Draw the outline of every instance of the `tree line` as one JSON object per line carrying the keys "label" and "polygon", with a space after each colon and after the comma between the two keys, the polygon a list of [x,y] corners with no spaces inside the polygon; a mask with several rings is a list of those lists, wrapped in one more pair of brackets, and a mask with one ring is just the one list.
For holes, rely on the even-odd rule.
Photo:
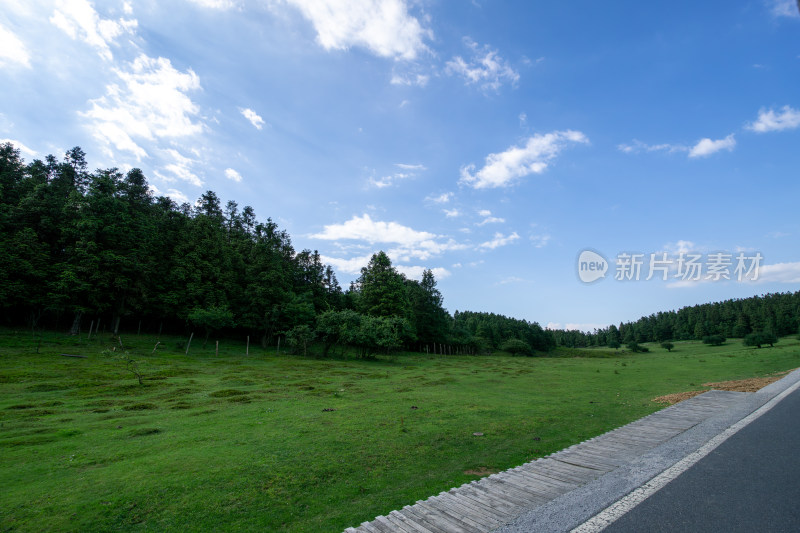
{"label": "tree line", "polygon": [[212,334],[251,334],[267,347],[281,337],[298,352],[307,352],[312,343],[327,354],[354,347],[361,356],[403,348],[438,353],[477,353],[496,349],[511,338],[525,343],[528,351],[549,349],[555,343],[538,325],[480,313],[448,314],[432,271],[425,270],[420,281],[409,279],[396,270],[385,252],[377,252],[346,291],[342,289],[331,266],[323,264],[318,251],[295,251],[288,234],[270,219],[259,221],[252,206],[241,208],[234,200],[223,204],[214,191],[207,191],[192,205],[153,194],[140,168],[124,173],[115,168],[89,171],[85,153],[78,146],[68,151],[61,161],[52,155],[26,163],[11,143],[0,144],[0,320],[7,325],[62,329],[75,333],[91,329],[118,333],[121,328],[163,332],[198,333],[207,341]]}
{"label": "tree line", "polygon": [[362,356],[401,349],[443,354],[481,354],[499,350],[526,355],[545,353],[558,346],[583,347],[719,337],[747,337],[758,342],[797,332],[800,325],[800,293],[781,293],[700,305],[656,314],[589,332],[543,329],[539,324],[492,313],[446,310],[432,271],[425,270],[420,281],[409,279],[395,269],[385,252],[375,253],[356,279],[343,291],[331,266],[324,264],[317,250],[295,251],[288,234],[271,219],[259,222],[253,208],[229,201],[224,205],[214,191],[207,191],[193,204],[178,204],[168,197],[153,195],[140,168],[123,173],[115,168],[89,171],[85,152],[75,146],[60,161],[51,155],[26,164],[12,143],[0,144],[0,322],[7,325],[62,329],[75,333],[91,328],[118,333],[120,328],[186,334],[197,331],[207,341],[212,334],[253,336],[265,347],[281,339],[299,353],[307,353],[312,346],[324,355],[355,349]]}
{"label": "tree line", "polygon": [[753,342],[797,333],[800,326],[800,291],[792,293],[773,293],[741,299],[734,299],[682,308],[676,311],[661,312],[641,318],[634,322],[628,322],[597,329],[590,333],[578,331],[554,331],[555,341],[561,346],[577,347],[626,345],[631,343],[664,342],[675,340],[702,340],[714,345],[716,339],[743,338],[756,345],[771,344],[770,342]]}

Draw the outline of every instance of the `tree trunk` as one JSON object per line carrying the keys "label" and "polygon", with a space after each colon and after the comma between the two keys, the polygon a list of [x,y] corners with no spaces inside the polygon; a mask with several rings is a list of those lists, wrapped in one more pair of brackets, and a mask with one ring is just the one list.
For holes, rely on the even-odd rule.
{"label": "tree trunk", "polygon": [[189,340],[187,344],[187,346],[185,354],[188,355],[189,351],[189,350],[193,336],[193,332],[191,332]]}
{"label": "tree trunk", "polygon": [[82,316],[82,312],[76,312],[70,331],[70,335],[78,335],[80,331],[80,325]]}
{"label": "tree trunk", "polygon": [[114,317],[113,334],[114,335],[118,335],[119,330],[119,326],[121,318],[122,317],[118,314]]}

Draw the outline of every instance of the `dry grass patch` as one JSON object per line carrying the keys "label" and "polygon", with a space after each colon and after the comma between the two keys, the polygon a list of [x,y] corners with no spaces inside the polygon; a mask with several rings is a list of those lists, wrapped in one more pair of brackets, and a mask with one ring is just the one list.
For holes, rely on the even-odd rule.
{"label": "dry grass patch", "polygon": [[[712,382],[704,383],[703,386],[708,387],[712,390],[717,390],[741,392],[755,392],[768,385],[777,381],[792,371],[792,370],[777,372],[765,377],[752,378],[719,382]],[[685,400],[706,392],[708,390],[695,390],[661,396],[653,399],[653,402],[671,405]]]}

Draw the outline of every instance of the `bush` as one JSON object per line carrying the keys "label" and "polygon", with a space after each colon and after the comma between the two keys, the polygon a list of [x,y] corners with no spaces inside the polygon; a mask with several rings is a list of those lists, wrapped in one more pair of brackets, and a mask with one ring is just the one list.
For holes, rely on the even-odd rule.
{"label": "bush", "polygon": [[507,340],[501,345],[500,349],[513,355],[527,355],[529,356],[533,354],[531,348],[528,344],[521,340],[512,338]]}
{"label": "bush", "polygon": [[660,345],[661,347],[665,349],[669,352],[674,348],[674,344],[671,342],[662,342]]}
{"label": "bush", "polygon": [[719,346],[723,344],[727,340],[723,335],[716,334],[712,335],[707,335],[702,338],[702,342],[705,344],[709,344],[713,346]]}
{"label": "bush", "polygon": [[621,346],[620,342],[616,340],[612,340],[607,343],[607,345],[608,347],[616,350],[620,348]]}
{"label": "bush", "polygon": [[640,346],[637,342],[633,341],[629,342],[626,346],[631,352],[638,353],[640,352],[643,353],[649,352],[649,349],[646,347]]}
{"label": "bush", "polygon": [[768,344],[771,347],[778,342],[777,336],[771,332],[754,332],[745,336],[743,343],[746,346],[755,346],[760,349],[764,344]]}
{"label": "bush", "polygon": [[286,333],[286,341],[291,348],[293,353],[297,354],[301,353],[305,356],[307,353],[308,344],[314,340],[315,336],[315,332],[308,325],[300,325],[293,328]]}

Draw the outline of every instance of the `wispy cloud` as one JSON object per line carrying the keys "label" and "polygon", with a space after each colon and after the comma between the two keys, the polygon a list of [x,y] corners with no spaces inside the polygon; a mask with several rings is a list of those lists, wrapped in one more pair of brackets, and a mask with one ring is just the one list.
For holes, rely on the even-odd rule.
{"label": "wispy cloud", "polygon": [[12,139],[6,138],[4,139],[0,139],[0,145],[10,143],[20,150],[21,153],[26,155],[30,157],[35,157],[37,154],[37,152],[19,141]]}
{"label": "wispy cloud", "polygon": [[110,45],[114,44],[115,39],[125,33],[133,33],[139,23],[134,19],[126,19],[120,18],[116,20],[102,18],[88,0],[58,0],[52,15],[49,20],[54,25],[63,31],[70,37],[84,42],[96,49],[98,54],[104,59],[109,61],[113,59]]}
{"label": "wispy cloud", "polygon": [[237,4],[232,0],[188,0],[192,3],[204,8],[215,9],[223,10],[232,8]]}
{"label": "wispy cloud", "polygon": [[261,130],[265,123],[264,119],[260,116],[253,110],[249,108],[240,108],[241,113],[256,129]]}
{"label": "wispy cloud", "polygon": [[773,16],[777,17],[800,18],[800,4],[798,4],[796,0],[768,0],[767,4]]}
{"label": "wispy cloud", "polygon": [[462,166],[460,182],[477,189],[504,187],[510,186],[519,179],[532,174],[538,174],[544,172],[552,160],[567,146],[576,143],[588,143],[588,138],[580,131],[567,130],[553,132],[545,134],[538,134],[528,138],[521,146],[512,146],[503,152],[490,154],[486,157],[484,166],[475,172],[475,165]]}
{"label": "wispy cloud", "polygon": [[425,260],[433,256],[439,255],[447,251],[464,249],[466,246],[432,233],[424,231],[419,231],[395,222],[388,222],[373,220],[367,213],[362,216],[355,216],[343,223],[326,225],[322,232],[310,235],[311,238],[333,241],[350,240],[362,241],[374,245],[378,244],[393,246],[386,252],[402,261],[407,261],[412,258]]}
{"label": "wispy cloud", "polygon": [[235,182],[241,182],[243,178],[242,177],[240,173],[235,170],[231,168],[227,168],[225,171],[225,176],[226,178]]}
{"label": "wispy cloud", "polygon": [[535,234],[531,235],[530,239],[532,243],[535,248],[542,248],[546,246],[552,239],[551,235],[547,234]]}
{"label": "wispy cloud", "polygon": [[780,112],[777,112],[772,109],[761,109],[756,121],[747,125],[746,129],[759,133],[778,131],[793,129],[800,127],[800,111],[786,105],[781,108]]}
{"label": "wispy cloud", "polygon": [[416,164],[407,164],[399,163],[394,165],[403,171],[400,171],[385,175],[379,178],[371,177],[369,179],[369,184],[374,187],[379,188],[386,188],[395,184],[399,181],[415,177],[419,171],[427,170],[424,165]]}
{"label": "wispy cloud", "polygon": [[484,219],[476,224],[478,226],[483,226],[489,224],[500,223],[504,223],[505,219],[498,217],[492,216],[491,211],[487,210],[482,210],[478,213]]}
{"label": "wispy cloud", "polygon": [[27,48],[17,35],[7,28],[0,24],[0,67],[12,64],[29,68],[31,67],[30,60],[30,54]]}
{"label": "wispy cloud", "polygon": [[732,151],[736,145],[736,141],[733,133],[723,139],[715,140],[708,138],[704,138],[697,142],[689,152],[688,156],[691,158],[706,157],[722,150]]}
{"label": "wispy cloud", "polygon": [[452,199],[453,193],[448,192],[435,196],[430,196],[426,197],[426,201],[428,201],[439,204],[443,204],[447,203]]}
{"label": "wispy cloud", "polygon": [[81,114],[90,120],[90,129],[95,137],[105,145],[108,155],[112,155],[111,147],[133,154],[139,160],[148,155],[146,150],[134,139],[152,141],[164,138],[171,139],[194,135],[203,131],[204,125],[195,119],[199,112],[199,108],[186,93],[200,89],[199,77],[191,70],[181,72],[173,67],[170,60],[162,57],[152,58],[142,54],[124,70],[113,69],[119,81],[106,85],[106,95],[90,101],[90,109]]}
{"label": "wispy cloud", "polygon": [[202,179],[194,172],[192,168],[198,161],[185,156],[176,150],[171,148],[165,150],[165,160],[169,162],[163,166],[163,170],[169,173],[169,175],[164,174],[158,170],[154,172],[157,177],[168,183],[174,182],[176,179],[182,181],[186,182],[197,187],[201,187],[204,184]]}
{"label": "wispy cloud", "polygon": [[494,50],[487,45],[481,46],[469,38],[465,38],[464,43],[472,51],[472,56],[467,60],[460,56],[456,56],[445,64],[445,72],[452,75],[457,75],[463,78],[467,85],[478,85],[481,89],[497,91],[505,82],[514,85],[519,81],[519,73],[515,70]]}
{"label": "wispy cloud", "polygon": [[351,0],[344,2],[337,0],[287,0],[288,3],[298,8],[305,18],[311,22],[316,30],[318,43],[327,50],[344,50],[354,46],[365,48],[377,56],[396,59],[413,60],[426,49],[425,40],[433,37],[432,31],[422,26],[418,19],[409,14],[407,2],[400,0]]}
{"label": "wispy cloud", "polygon": [[648,144],[635,139],[629,144],[621,144],[617,146],[619,150],[625,153],[656,152],[661,151],[669,153],[682,152],[688,152],[691,148],[685,145],[664,143],[658,144]]}
{"label": "wispy cloud", "polygon": [[456,208],[452,208],[454,209],[444,209],[443,212],[444,212],[446,217],[450,218],[454,218],[460,216],[461,212]]}
{"label": "wispy cloud", "polygon": [[483,243],[479,245],[479,248],[484,249],[495,249],[499,247],[507,245],[519,239],[519,235],[515,232],[512,233],[506,236],[499,232],[496,232],[492,240]]}

